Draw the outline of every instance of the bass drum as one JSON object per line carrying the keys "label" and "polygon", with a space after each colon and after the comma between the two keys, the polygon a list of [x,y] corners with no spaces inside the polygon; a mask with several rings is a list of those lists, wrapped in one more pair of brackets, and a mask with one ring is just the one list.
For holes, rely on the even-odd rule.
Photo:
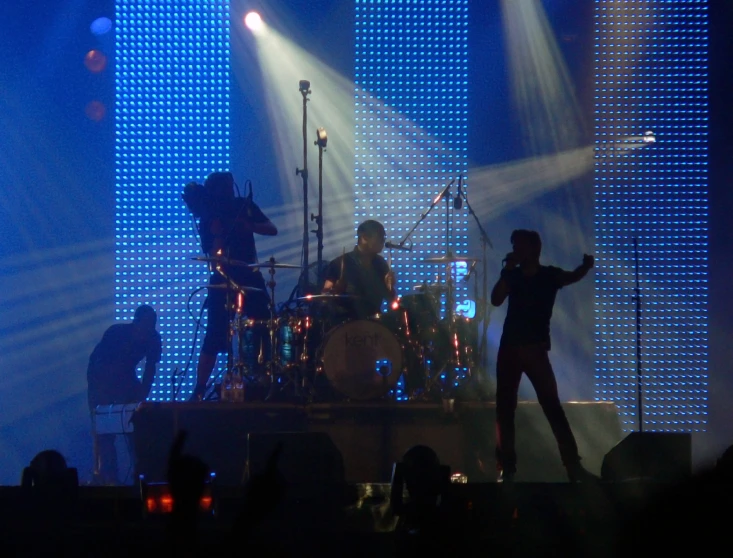
{"label": "bass drum", "polygon": [[403,362],[402,346],[395,335],[383,324],[374,320],[353,320],[335,327],[326,334],[320,356],[322,371],[334,390],[350,399],[359,400],[368,400],[382,398],[395,388],[402,372]]}

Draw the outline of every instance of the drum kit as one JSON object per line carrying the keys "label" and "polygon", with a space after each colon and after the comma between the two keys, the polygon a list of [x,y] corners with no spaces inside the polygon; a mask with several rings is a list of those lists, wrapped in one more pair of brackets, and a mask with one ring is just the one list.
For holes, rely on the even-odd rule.
{"label": "drum kit", "polygon": [[[207,286],[211,289],[227,289],[231,296],[227,297],[230,314],[227,374],[237,374],[244,378],[246,400],[298,400],[307,402],[392,399],[421,401],[453,398],[482,365],[479,348],[478,322],[453,312],[453,275],[456,262],[478,262],[479,258],[449,255],[423,259],[424,263],[446,266],[446,282],[418,285],[414,294],[404,295],[389,306],[387,312],[364,319],[344,319],[338,310],[349,306],[357,297],[343,294],[316,294],[296,297],[278,305],[276,298],[276,272],[280,269],[302,269],[299,265],[281,263],[274,258],[253,264],[219,257],[193,257],[197,261],[207,263],[227,281],[223,284]],[[239,284],[225,270],[242,267],[270,274],[265,284],[269,295],[269,318],[252,320],[244,311],[246,297],[256,293],[264,293],[263,289]],[[204,399],[214,399],[221,384],[214,382]],[[446,304],[441,318],[441,300]]]}

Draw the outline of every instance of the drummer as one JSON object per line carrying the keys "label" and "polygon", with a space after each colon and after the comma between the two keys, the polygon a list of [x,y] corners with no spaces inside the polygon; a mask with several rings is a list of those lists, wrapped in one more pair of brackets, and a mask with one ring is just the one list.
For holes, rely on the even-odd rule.
{"label": "drummer", "polygon": [[351,252],[345,253],[331,262],[326,270],[325,281],[322,289],[324,294],[350,295],[354,298],[345,298],[345,302],[338,303],[336,312],[343,319],[364,319],[381,313],[384,301],[394,301],[397,297],[395,288],[396,282],[395,275],[384,258],[380,254],[384,248],[386,236],[384,226],[377,220],[366,220],[360,224],[357,230],[357,244]]}

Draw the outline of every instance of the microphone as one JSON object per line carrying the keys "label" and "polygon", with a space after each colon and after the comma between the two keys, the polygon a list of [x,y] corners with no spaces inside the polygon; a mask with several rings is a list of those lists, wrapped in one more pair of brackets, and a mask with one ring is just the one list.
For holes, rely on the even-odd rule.
{"label": "microphone", "polygon": [[449,190],[451,186],[455,181],[455,179],[453,179],[436,198],[435,198],[433,203],[435,204],[442,199],[448,196],[449,194]]}
{"label": "microphone", "polygon": [[463,201],[462,186],[462,175],[459,179],[457,190],[457,193],[453,201],[453,205],[454,209],[459,210],[462,208]]}
{"label": "microphone", "polygon": [[394,244],[390,242],[385,242],[384,246],[389,249],[391,249],[403,251],[412,251],[412,246],[408,247],[401,244]]}
{"label": "microphone", "polygon": [[467,273],[464,277],[465,282],[469,281],[469,280],[471,276],[474,272],[476,268],[478,262],[474,261],[471,265],[468,272]]}

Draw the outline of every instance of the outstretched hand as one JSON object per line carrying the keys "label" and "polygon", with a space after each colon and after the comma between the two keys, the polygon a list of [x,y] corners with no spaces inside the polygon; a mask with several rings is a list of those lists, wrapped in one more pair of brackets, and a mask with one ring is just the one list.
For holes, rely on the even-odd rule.
{"label": "outstretched hand", "polygon": [[584,254],[583,258],[583,262],[582,264],[586,269],[590,269],[594,267],[595,261],[595,259],[593,255]]}
{"label": "outstretched hand", "polygon": [[251,477],[247,483],[240,513],[237,524],[240,529],[250,528],[262,520],[276,509],[285,494],[285,480],[277,467],[282,448],[282,442],[280,442],[270,456],[264,469]]}
{"label": "outstretched hand", "polygon": [[204,491],[206,482],[209,476],[209,468],[205,463],[196,457],[183,454],[183,447],[188,434],[182,430],[177,435],[170,450],[168,468],[168,481],[174,504],[174,512],[194,516],[198,513],[198,506]]}

